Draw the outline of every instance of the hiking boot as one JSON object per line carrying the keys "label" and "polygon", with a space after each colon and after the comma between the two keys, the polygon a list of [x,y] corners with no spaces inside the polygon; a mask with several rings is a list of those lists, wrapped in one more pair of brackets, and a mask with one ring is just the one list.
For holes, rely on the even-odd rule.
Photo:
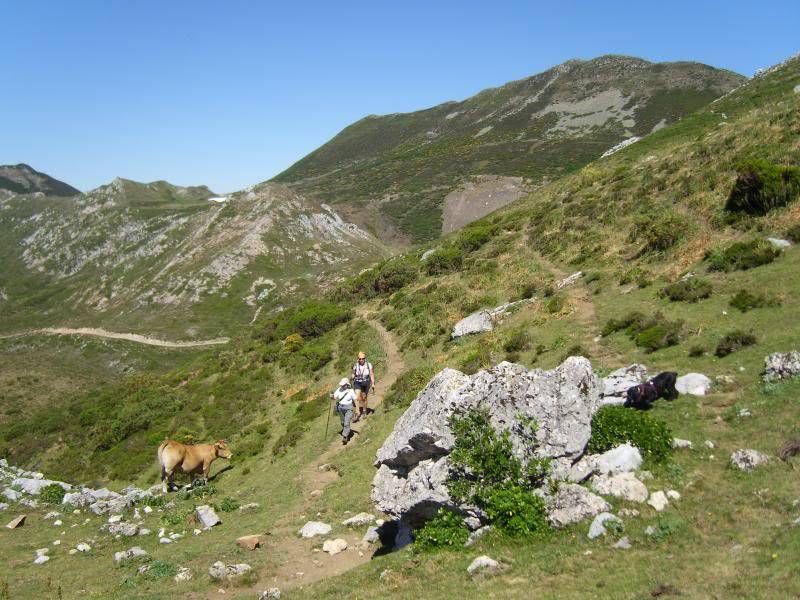
{"label": "hiking boot", "polygon": [[348,440],[346,440],[348,439],[343,437],[342,440],[342,445],[347,445]]}

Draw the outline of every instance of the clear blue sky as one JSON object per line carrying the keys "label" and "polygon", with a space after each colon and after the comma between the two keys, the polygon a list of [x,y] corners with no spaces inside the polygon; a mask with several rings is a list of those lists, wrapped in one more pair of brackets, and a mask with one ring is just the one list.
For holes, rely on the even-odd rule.
{"label": "clear blue sky", "polygon": [[633,55],[656,61],[695,60],[750,75],[758,68],[773,64],[800,50],[800,0],[631,2],[613,1],[510,2],[492,1],[247,2],[82,0],[0,0],[0,164],[24,162],[82,189],[94,188],[118,175],[141,181],[164,179],[183,185],[206,183],[217,192],[231,191],[272,177],[364,115],[409,111],[472,95],[482,89],[531,75],[571,58],[589,58],[608,53]]}

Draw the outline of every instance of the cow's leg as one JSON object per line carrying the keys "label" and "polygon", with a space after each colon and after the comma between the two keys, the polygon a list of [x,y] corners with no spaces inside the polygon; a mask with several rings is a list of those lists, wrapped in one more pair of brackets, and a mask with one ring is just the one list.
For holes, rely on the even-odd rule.
{"label": "cow's leg", "polygon": [[168,469],[162,466],[162,489],[164,493],[168,493],[172,489],[173,485],[173,480],[174,468]]}
{"label": "cow's leg", "polygon": [[208,481],[208,477],[210,473],[210,469],[211,461],[204,461],[203,468],[203,477],[204,485],[207,485]]}

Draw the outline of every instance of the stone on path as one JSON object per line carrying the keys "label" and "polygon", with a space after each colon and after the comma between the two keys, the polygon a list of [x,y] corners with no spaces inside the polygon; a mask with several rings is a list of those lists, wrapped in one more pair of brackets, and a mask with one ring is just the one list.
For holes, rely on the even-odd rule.
{"label": "stone on path", "polygon": [[260,535],[248,535],[240,537],[236,540],[236,545],[243,549],[250,550],[254,550],[258,548],[266,543],[266,536]]}
{"label": "stone on path", "polygon": [[347,549],[348,546],[347,541],[341,538],[331,540],[326,540],[323,545],[322,550],[332,556],[341,552]]}
{"label": "stone on path", "polygon": [[607,530],[605,526],[605,522],[617,522],[622,524],[622,520],[612,514],[607,512],[604,512],[597,515],[591,523],[587,536],[591,540],[595,539],[606,534]]}
{"label": "stone on path", "polygon": [[762,465],[768,464],[769,460],[768,456],[758,451],[751,449],[740,449],[731,454],[731,465],[743,471],[751,471]]}
{"label": "stone on path", "polygon": [[25,522],[27,515],[22,514],[16,517],[5,526],[10,529],[15,529],[23,526]]}
{"label": "stone on path", "polygon": [[480,572],[493,572],[500,569],[500,563],[486,555],[482,555],[474,559],[471,564],[467,568],[467,572],[471,575]]}
{"label": "stone on path", "polygon": [[202,505],[197,507],[196,506],[195,514],[198,520],[206,529],[210,529],[212,527],[221,523],[221,521],[213,509],[207,505]]}
{"label": "stone on path", "polygon": [[609,495],[633,502],[637,502],[641,503],[646,501],[648,497],[648,491],[645,485],[631,472],[625,472],[617,475],[609,476],[597,476],[591,480],[592,488],[597,492],[604,495]]}
{"label": "stone on path", "polygon": [[676,390],[681,394],[688,394],[698,396],[703,396],[707,394],[712,385],[712,380],[704,374],[698,373],[689,373],[677,378],[675,386]]}
{"label": "stone on path", "polygon": [[657,491],[650,495],[647,504],[654,508],[657,512],[663,511],[668,505],[668,501],[667,497],[663,491]]}
{"label": "stone on path", "polygon": [[304,538],[311,538],[320,535],[326,535],[330,532],[332,528],[330,525],[316,521],[309,521],[299,530],[299,534]]}

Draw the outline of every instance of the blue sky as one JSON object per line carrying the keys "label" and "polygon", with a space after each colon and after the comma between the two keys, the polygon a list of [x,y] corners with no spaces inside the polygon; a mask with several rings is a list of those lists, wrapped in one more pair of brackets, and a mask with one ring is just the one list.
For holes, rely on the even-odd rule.
{"label": "blue sky", "polygon": [[467,97],[483,89],[531,75],[571,58],[589,58],[608,53],[635,55],[654,61],[695,60],[750,75],[758,68],[774,64],[800,50],[800,3],[796,1],[622,2],[618,1],[494,2],[247,2],[80,0],[72,1],[0,0],[0,164],[24,162],[82,189],[90,189],[119,176],[142,181],[164,179],[183,185],[204,183],[223,193],[268,179],[332,137],[345,126],[366,115],[408,111]]}

